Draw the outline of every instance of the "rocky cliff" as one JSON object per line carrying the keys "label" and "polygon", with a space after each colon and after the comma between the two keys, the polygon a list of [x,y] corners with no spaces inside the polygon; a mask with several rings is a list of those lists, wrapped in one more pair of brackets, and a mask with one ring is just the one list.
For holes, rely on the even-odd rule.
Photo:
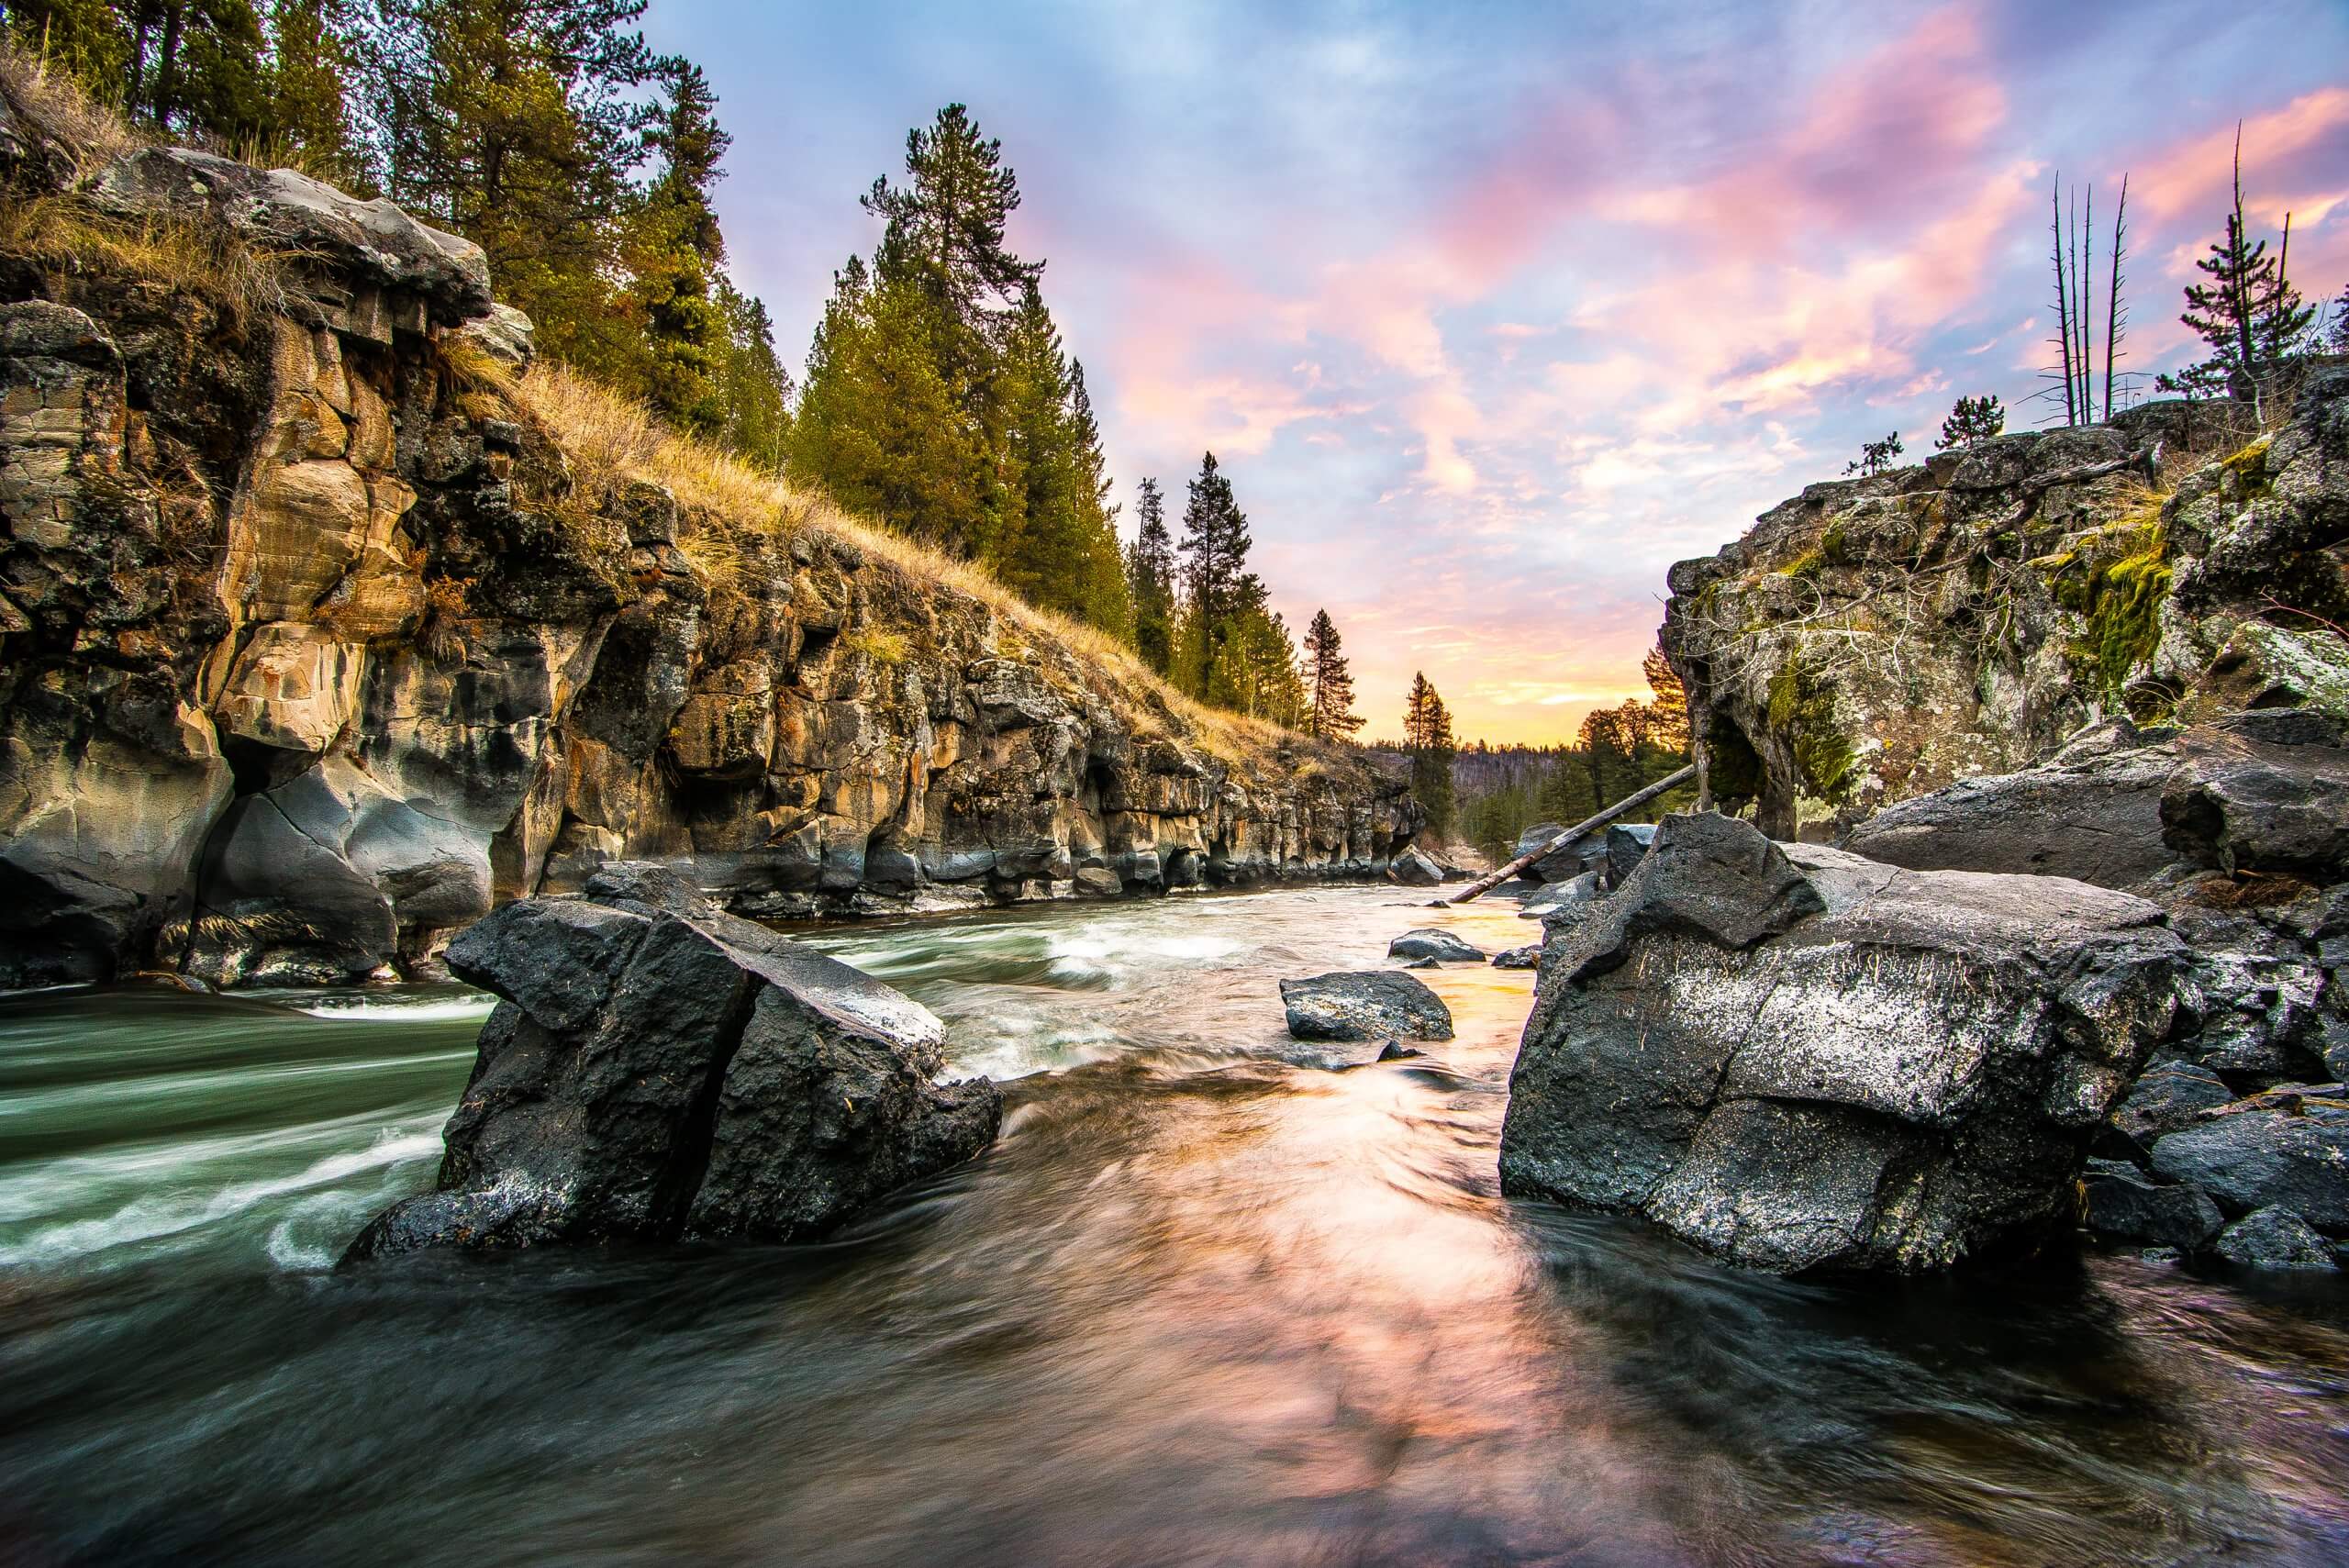
{"label": "rocky cliff", "polygon": [[2288,423],[2266,435],[2234,405],[2148,404],[2103,426],[2012,435],[1880,476],[1809,485],[1718,554],[1674,566],[1663,645],[1687,689],[1698,758],[1711,798],[1730,806],[1754,800],[1765,832],[1790,840],[1803,818],[1847,826],[1887,806],[1974,774],[2003,773],[2046,759],[2066,737],[2099,717],[2124,713],[2141,721],[2192,722],[2240,708],[2308,705],[2348,715],[2349,709],[2349,373],[2336,362],[2311,373]]}
{"label": "rocky cliff", "polygon": [[529,322],[494,305],[481,251],[381,202],[360,202],[302,176],[176,150],[78,145],[19,93],[0,97],[0,986],[99,977],[152,963],[219,984],[331,980],[428,966],[452,933],[509,899],[579,888],[597,865],[623,857],[677,862],[743,914],[791,916],[1182,888],[1274,875],[1377,873],[1422,822],[1403,778],[1363,757],[1189,706],[1097,638],[1028,609],[975,575],[667,438],[592,390],[528,365]]}

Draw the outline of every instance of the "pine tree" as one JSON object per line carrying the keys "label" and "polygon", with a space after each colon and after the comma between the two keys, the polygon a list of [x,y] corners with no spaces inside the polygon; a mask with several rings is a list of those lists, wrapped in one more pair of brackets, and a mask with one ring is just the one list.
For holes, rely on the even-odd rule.
{"label": "pine tree", "polygon": [[1028,289],[1040,279],[1044,265],[1015,257],[1006,246],[1007,221],[1021,202],[1015,172],[1003,164],[1000,141],[983,138],[964,106],[956,102],[939,111],[931,126],[907,132],[905,186],[894,186],[880,177],[862,200],[865,209],[887,223],[874,260],[874,273],[885,281],[914,284],[931,306],[932,347],[941,373],[966,401],[984,398],[1010,318]]}
{"label": "pine tree", "polygon": [[775,352],[771,317],[760,298],[742,293],[722,272],[716,281],[716,299],[727,323],[727,340],[720,371],[720,395],[725,418],[718,438],[725,447],[756,466],[772,471],[782,469],[788,445],[794,381]]}
{"label": "pine tree", "polygon": [[1311,733],[1325,740],[1349,740],[1364,724],[1362,717],[1353,711],[1353,685],[1347,659],[1341,653],[1341,638],[1326,610],[1318,610],[1304,638],[1310,693],[1309,728]]}
{"label": "pine tree", "polygon": [[840,272],[809,354],[804,391],[791,425],[787,447],[791,473],[827,490],[841,506],[874,517],[918,539],[966,555],[974,552],[981,510],[979,477],[985,451],[963,420],[930,352],[926,302],[910,286],[878,284],[856,256]]}
{"label": "pine tree", "polygon": [[348,107],[357,62],[351,39],[350,0],[274,0],[270,16],[271,50],[268,75],[273,139],[311,174],[359,195],[373,195],[375,184]]}
{"label": "pine tree", "polygon": [[1654,696],[1649,705],[1645,731],[1658,748],[1678,757],[1685,757],[1690,748],[1687,701],[1685,687],[1660,644],[1645,654],[1642,669]]}
{"label": "pine tree", "polygon": [[629,382],[642,341],[614,297],[621,234],[615,217],[629,206],[629,178],[642,160],[662,109],[644,94],[664,67],[634,29],[646,0],[375,0],[378,17],[364,48],[373,130],[392,198],[483,246],[500,295],[533,317],[541,350],[581,368]]}
{"label": "pine tree", "polygon": [[1897,430],[1882,439],[1864,442],[1861,458],[1851,462],[1844,472],[1848,475],[1875,476],[1887,472],[1904,450]]}
{"label": "pine tree", "polygon": [[2210,282],[2186,285],[2187,308],[2178,319],[2201,337],[2213,352],[2205,361],[2157,379],[2157,387],[2195,396],[2223,395],[2247,401],[2260,399],[2288,361],[2304,350],[2316,311],[2302,301],[2287,273],[2291,221],[2288,213],[2279,253],[2270,257],[2266,239],[2251,239],[2243,209],[2239,126],[2235,150],[2232,206],[2223,220],[2223,235],[2195,265]]}
{"label": "pine tree", "polygon": [[1416,673],[1406,701],[1405,739],[1412,759],[1412,792],[1428,814],[1431,834],[1440,841],[1449,838],[1454,824],[1454,789],[1452,768],[1457,749],[1448,712],[1438,692],[1421,673]]}
{"label": "pine tree", "polygon": [[1937,450],[1967,450],[2003,433],[2006,414],[1996,394],[1986,394],[1978,397],[1962,395],[1945,419],[1934,445]]}
{"label": "pine tree", "polygon": [[1167,676],[1173,667],[1174,628],[1174,556],[1172,537],[1164,522],[1163,496],[1155,479],[1146,477],[1139,483],[1136,505],[1139,530],[1125,554],[1126,578],[1135,622],[1137,649],[1144,662],[1159,675]]}
{"label": "pine tree", "polygon": [[1184,559],[1185,587],[1197,629],[1199,665],[1177,670],[1178,684],[1208,700],[1208,675],[1219,652],[1245,611],[1262,606],[1265,595],[1260,578],[1243,569],[1252,542],[1246,517],[1238,507],[1231,486],[1212,452],[1205,452],[1199,475],[1190,483],[1179,551]]}
{"label": "pine tree", "polygon": [[2345,285],[2331,307],[2331,318],[2325,339],[2326,350],[2334,354],[2349,354],[2349,285]]}
{"label": "pine tree", "polygon": [[725,247],[711,197],[730,138],[715,121],[716,98],[699,67],[680,59],[662,61],[669,102],[643,138],[661,161],[659,171],[632,207],[622,249],[631,306],[642,335],[641,392],[673,427],[693,436],[717,439],[729,422],[726,396],[734,331],[718,290]]}

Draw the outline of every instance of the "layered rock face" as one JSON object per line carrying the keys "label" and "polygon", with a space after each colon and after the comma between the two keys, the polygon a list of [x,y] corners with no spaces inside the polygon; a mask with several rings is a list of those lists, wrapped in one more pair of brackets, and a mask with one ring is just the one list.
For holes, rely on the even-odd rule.
{"label": "layered rock face", "polygon": [[2287,426],[2267,437],[2235,405],[2148,404],[2104,426],[2009,436],[1882,476],[1809,485],[1717,555],[1674,566],[1663,645],[1687,687],[1706,797],[1728,806],[1757,801],[1759,824],[1775,839],[1794,839],[1803,819],[1849,826],[1878,809],[1973,774],[2007,773],[2044,761],[2066,736],[2107,715],[2191,723],[2247,707],[2302,705],[2349,715],[2349,367],[2335,362],[2310,374]]}
{"label": "layered rock face", "polygon": [[484,1250],[618,1240],[803,1239],[834,1228],[889,1191],[974,1157],[995,1139],[1002,1097],[984,1077],[941,1085],[943,1026],[918,1004],[845,964],[709,906],[684,881],[658,868],[620,864],[590,880],[586,900],[511,903],[465,931],[448,951],[455,972],[503,998],[481,1031],[475,1071],[444,1133],[447,1150],[437,1190],[396,1204],[365,1228],[349,1251],[352,1261],[436,1247]]}
{"label": "layered rock face", "polygon": [[1620,886],[1577,922],[1554,929],[1512,1079],[1500,1156],[1504,1190],[1642,1216],[1701,1248],[1743,1264],[1780,1271],[1924,1271],[2069,1224],[2081,1165],[2114,1102],[2175,1022],[2188,955],[2151,901],[2059,878],[1904,870],[1821,847],[1775,845],[1744,822],[1704,813],[1668,817]]}
{"label": "layered rock face", "polygon": [[299,176],[174,150],[140,151],[67,190],[36,126],[6,124],[8,200],[67,203],[78,221],[161,222],[276,254],[264,287],[237,292],[0,259],[0,986],[94,978],[155,962],[217,983],[329,981],[429,965],[451,935],[510,899],[578,889],[597,866],[623,857],[668,860],[744,913],[800,916],[1058,895],[1152,892],[1283,875],[1381,873],[1422,822],[1404,778],[1350,751],[1207,720],[1004,603],[977,596],[829,528],[715,517],[647,484],[587,484],[559,436],[498,391],[528,352],[528,322],[495,306],[478,249]]}

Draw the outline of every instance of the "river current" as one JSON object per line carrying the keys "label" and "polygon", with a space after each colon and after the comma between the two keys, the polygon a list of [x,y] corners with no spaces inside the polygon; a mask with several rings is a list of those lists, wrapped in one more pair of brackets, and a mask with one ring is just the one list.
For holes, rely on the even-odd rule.
{"label": "river current", "polygon": [[1004,1138],[991,1152],[825,1243],[420,1258],[338,1273],[331,1261],[373,1210],[429,1183],[488,1000],[453,987],[213,998],[128,988],[0,998],[0,1564],[2040,1564],[2349,1562],[2349,1288],[2339,1279],[2218,1279],[2122,1255],[1928,1284],[1799,1284],[1728,1271],[1631,1225],[1497,1194],[1497,1131],[1531,974],[1461,966],[1425,975],[1453,1008],[1460,1037],[1415,1061],[1354,1066],[1286,1038],[1276,979],[1381,962],[1387,938],[1416,923],[1446,924],[1490,951],[1538,934],[1504,902],[1437,915],[1364,886],[1043,908],[815,933],[825,948],[914,994],[948,1020],[956,1066],[1010,1079]]}

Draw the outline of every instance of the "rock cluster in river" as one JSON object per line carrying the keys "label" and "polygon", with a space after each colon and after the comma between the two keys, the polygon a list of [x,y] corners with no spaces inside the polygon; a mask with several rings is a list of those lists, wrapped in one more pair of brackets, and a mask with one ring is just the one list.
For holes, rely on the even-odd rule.
{"label": "rock cluster in river", "polygon": [[[675,861],[739,912],[766,916],[912,909],[1053,896],[1150,893],[1285,876],[1381,875],[1423,821],[1402,774],[1356,751],[1208,720],[1025,615],[957,589],[819,522],[774,527],[688,506],[656,485],[583,477],[592,467],[486,380],[528,360],[529,322],[492,303],[482,251],[379,202],[359,202],[306,177],[191,152],[147,149],[95,172],[72,198],[124,221],[217,225],[281,258],[283,308],[237,305],[143,275],[0,262],[0,986],[95,978],[153,963],[220,984],[343,981],[390,967],[424,973],[451,936],[504,902],[579,889],[599,865],[626,857]],[[0,200],[54,197],[72,163],[33,124],[10,122]]]}
{"label": "rock cluster in river", "polygon": [[1578,924],[1556,930],[1512,1077],[1500,1157],[1504,1189],[1642,1216],[1698,1246],[1741,1263],[1775,1270],[1927,1271],[2067,1225],[2082,1165],[2109,1110],[2176,1018],[2188,952],[2150,900],[2055,878],[1909,871],[1820,847],[1775,845],[1748,824],[1707,813],[1669,817],[1625,881]]}
{"label": "rock cluster in river", "polygon": [[366,1227],[349,1250],[353,1260],[438,1247],[495,1250],[557,1242],[807,1238],[835,1228],[888,1192],[975,1156],[996,1137],[1002,1096],[985,1077],[942,1084],[944,1029],[924,1007],[851,967],[707,904],[696,890],[663,868],[621,864],[597,873],[582,900],[533,899],[507,905],[462,933],[448,950],[453,971],[502,998],[482,1029],[474,1072],[445,1131],[446,1153],[436,1190],[396,1204]]}
{"label": "rock cluster in river", "polygon": [[2110,1115],[2084,1191],[2085,1223],[2109,1240],[2246,1260],[2286,1215],[2339,1240],[2349,1232],[2349,752],[2340,723],[2320,710],[2259,709],[2182,730],[2112,720],[2076,736],[2041,768],[1965,781],[1884,811],[1846,836],[1847,849],[1912,868],[1982,867],[2060,875],[2140,894],[2159,905],[2188,950],[2179,1023]]}

